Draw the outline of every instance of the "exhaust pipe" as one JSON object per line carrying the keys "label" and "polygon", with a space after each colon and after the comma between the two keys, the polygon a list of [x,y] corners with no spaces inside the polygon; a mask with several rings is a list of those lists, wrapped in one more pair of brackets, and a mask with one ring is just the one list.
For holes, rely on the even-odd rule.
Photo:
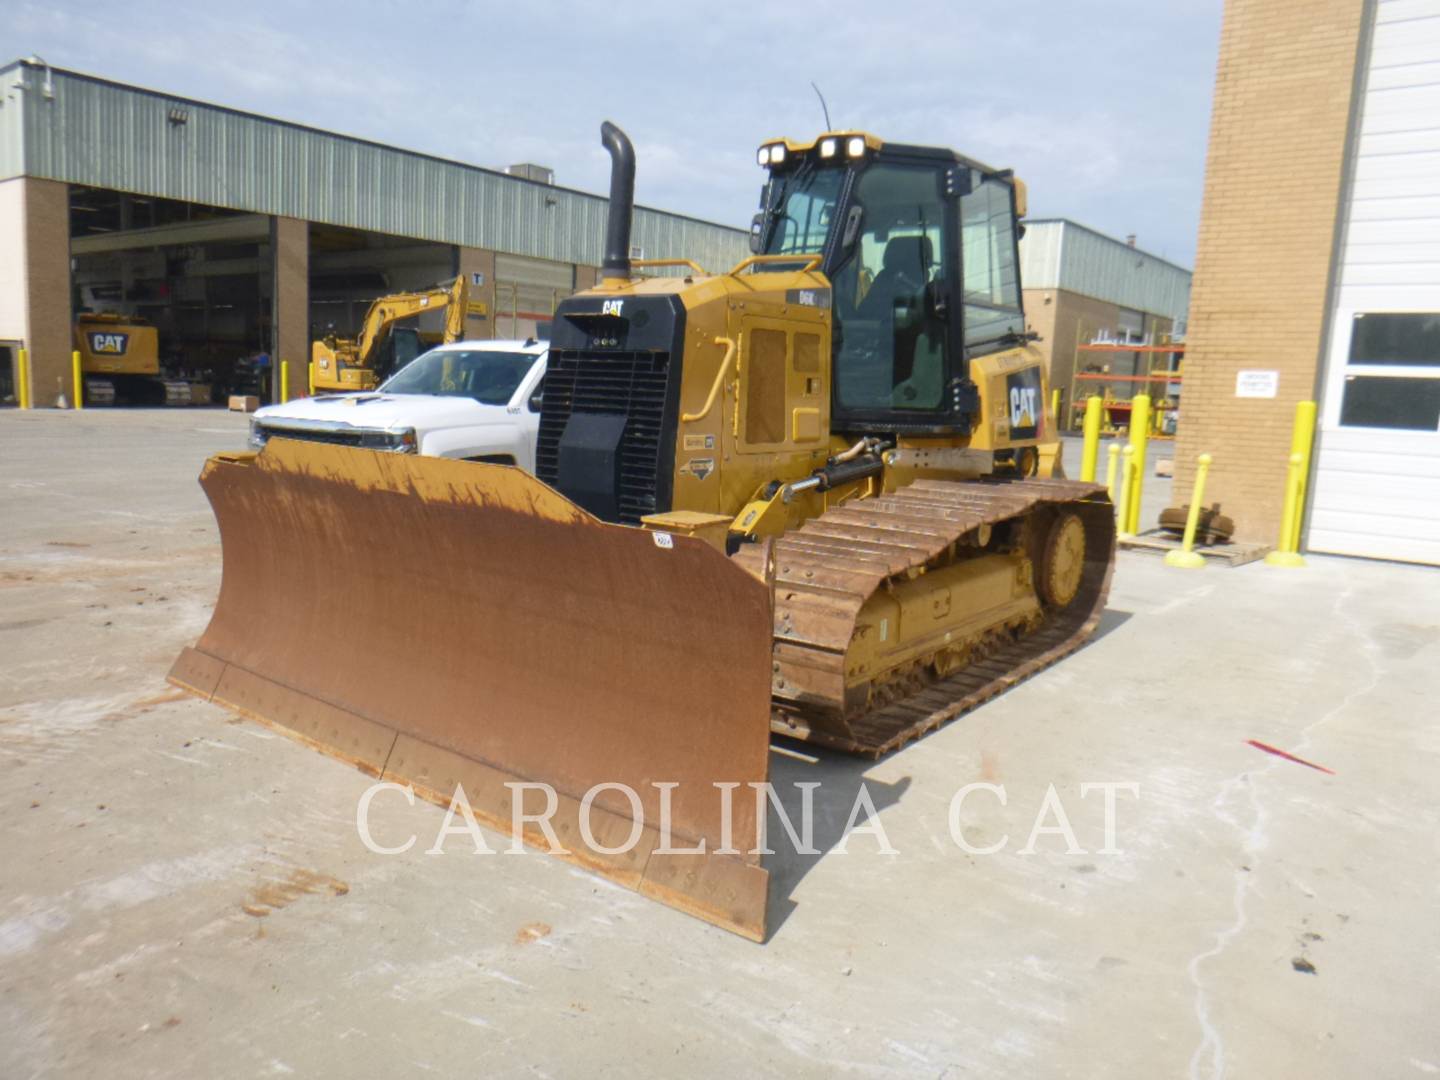
{"label": "exhaust pipe", "polygon": [[602,267],[602,279],[629,279],[631,270],[630,255],[634,193],[635,159],[633,146],[623,130],[606,120],[601,127],[602,143],[612,158],[611,177],[605,251]]}

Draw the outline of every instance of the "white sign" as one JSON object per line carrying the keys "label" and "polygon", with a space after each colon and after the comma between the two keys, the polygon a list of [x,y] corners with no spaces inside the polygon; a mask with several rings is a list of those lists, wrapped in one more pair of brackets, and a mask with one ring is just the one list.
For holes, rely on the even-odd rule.
{"label": "white sign", "polygon": [[1237,372],[1235,396],[1239,398],[1260,398],[1273,399],[1278,395],[1279,372],[1275,370],[1241,370]]}
{"label": "white sign", "polygon": [[471,277],[472,286],[479,287],[484,285],[485,279],[483,272],[472,272]]}

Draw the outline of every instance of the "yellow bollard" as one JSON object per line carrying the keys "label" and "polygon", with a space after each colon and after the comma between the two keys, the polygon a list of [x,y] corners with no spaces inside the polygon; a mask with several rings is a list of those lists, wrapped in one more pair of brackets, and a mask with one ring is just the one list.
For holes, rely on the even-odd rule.
{"label": "yellow bollard", "polygon": [[1265,556],[1266,565],[1290,568],[1302,567],[1306,565],[1304,558],[1298,552],[1298,519],[1301,511],[1299,504],[1304,483],[1303,470],[1305,458],[1301,453],[1292,453],[1289,458],[1280,539],[1275,550]]}
{"label": "yellow bollard", "polygon": [[1106,479],[1107,493],[1113,505],[1116,495],[1116,477],[1120,448],[1118,443],[1112,441],[1108,447],[1108,458]]}
{"label": "yellow bollard", "polygon": [[289,364],[288,360],[281,359],[280,364],[280,383],[279,392],[281,405],[287,403],[289,399]]}
{"label": "yellow bollard", "polygon": [[1098,396],[1091,396],[1087,401],[1083,424],[1083,443],[1080,479],[1085,482],[1095,482],[1098,456],[1099,437],[1102,419],[1102,399]]}
{"label": "yellow bollard", "polygon": [[1180,550],[1168,551],[1163,561],[1170,566],[1180,568],[1202,568],[1205,564],[1204,557],[1194,552],[1193,548],[1202,504],[1205,481],[1212,458],[1209,453],[1202,453],[1197,460],[1198,467]]}
{"label": "yellow bollard", "polygon": [[1127,444],[1123,449],[1123,461],[1120,488],[1120,498],[1117,508],[1117,532],[1119,537],[1123,539],[1133,538],[1134,533],[1127,528],[1125,524],[1129,518],[1130,500],[1133,496],[1134,482],[1133,474],[1135,461],[1135,451],[1133,446]]}
{"label": "yellow bollard", "polygon": [[74,409],[79,410],[84,408],[84,390],[81,353],[77,350],[72,352],[72,374],[74,389]]}
{"label": "yellow bollard", "polygon": [[28,351],[24,348],[19,348],[17,356],[17,405],[19,409],[26,410],[32,408],[30,397],[30,379]]}
{"label": "yellow bollard", "polygon": [[1131,477],[1132,490],[1128,496],[1129,517],[1120,523],[1121,532],[1133,535],[1139,532],[1142,496],[1146,464],[1146,450],[1148,446],[1151,397],[1145,393],[1133,397],[1130,430],[1130,443],[1134,450],[1133,470]]}
{"label": "yellow bollard", "polygon": [[313,360],[307,364],[307,394],[312,398],[315,394],[315,365]]}
{"label": "yellow bollard", "polygon": [[1291,455],[1299,453],[1302,457],[1299,492],[1288,550],[1299,552],[1299,537],[1304,511],[1310,468],[1310,459],[1316,421],[1316,403],[1312,401],[1301,401],[1296,406],[1292,436]]}
{"label": "yellow bollard", "polygon": [[1063,426],[1061,423],[1060,413],[1062,392],[1059,388],[1052,389],[1051,400],[1051,414],[1053,423],[1057,434],[1062,430]]}

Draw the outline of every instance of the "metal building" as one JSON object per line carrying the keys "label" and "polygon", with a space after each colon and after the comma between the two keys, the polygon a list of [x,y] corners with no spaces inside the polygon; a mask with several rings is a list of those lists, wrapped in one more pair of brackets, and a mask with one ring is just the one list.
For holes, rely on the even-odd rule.
{"label": "metal building", "polygon": [[[1075,420],[1075,411],[1090,394],[1104,392],[1126,400],[1143,385],[1125,381],[1148,372],[1152,354],[1118,350],[1086,355],[1091,364],[1115,376],[1115,383],[1071,383],[1077,360],[1077,347],[1097,340],[1136,345],[1157,344],[1182,333],[1189,304],[1191,271],[1136,247],[1133,240],[1122,241],[1066,219],[1028,220],[1020,245],[1021,276],[1028,327],[1039,335],[1038,346],[1048,355],[1051,386],[1062,390],[1062,422]],[[1166,392],[1165,383],[1150,392]]]}
{"label": "metal building", "polygon": [[[21,60],[0,68],[0,382],[0,395],[11,393],[18,347],[28,346],[36,405],[51,405],[68,376],[73,318],[82,310],[113,310],[155,321],[170,361],[189,370],[220,368],[247,351],[304,361],[311,339],[329,327],[353,332],[369,298],[466,274],[472,282],[469,337],[527,336],[542,328],[557,299],[594,283],[601,259],[606,199],[546,182],[548,170],[527,164],[508,174]],[[633,244],[645,258],[688,257],[708,267],[725,268],[749,254],[745,231],[637,206]],[[303,391],[304,363],[291,364],[291,393]]]}

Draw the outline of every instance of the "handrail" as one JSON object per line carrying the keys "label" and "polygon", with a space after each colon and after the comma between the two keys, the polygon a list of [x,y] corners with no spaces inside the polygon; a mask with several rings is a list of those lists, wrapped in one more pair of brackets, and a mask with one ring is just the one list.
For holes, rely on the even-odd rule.
{"label": "handrail", "polygon": [[637,259],[631,260],[631,267],[647,268],[679,266],[685,266],[701,276],[710,276],[708,271],[692,260],[685,258],[671,258],[667,259]]}
{"label": "handrail", "polygon": [[822,253],[797,253],[795,254],[770,254],[750,255],[726,272],[728,276],[738,276],[741,271],[758,264],[805,261],[805,265],[797,272],[809,272],[818,268],[823,258]]}
{"label": "handrail", "polygon": [[704,405],[699,413],[682,413],[681,422],[690,423],[704,419],[713,408],[731,361],[736,354],[737,346],[733,339],[725,337],[716,337],[713,343],[726,346],[726,351]]}

